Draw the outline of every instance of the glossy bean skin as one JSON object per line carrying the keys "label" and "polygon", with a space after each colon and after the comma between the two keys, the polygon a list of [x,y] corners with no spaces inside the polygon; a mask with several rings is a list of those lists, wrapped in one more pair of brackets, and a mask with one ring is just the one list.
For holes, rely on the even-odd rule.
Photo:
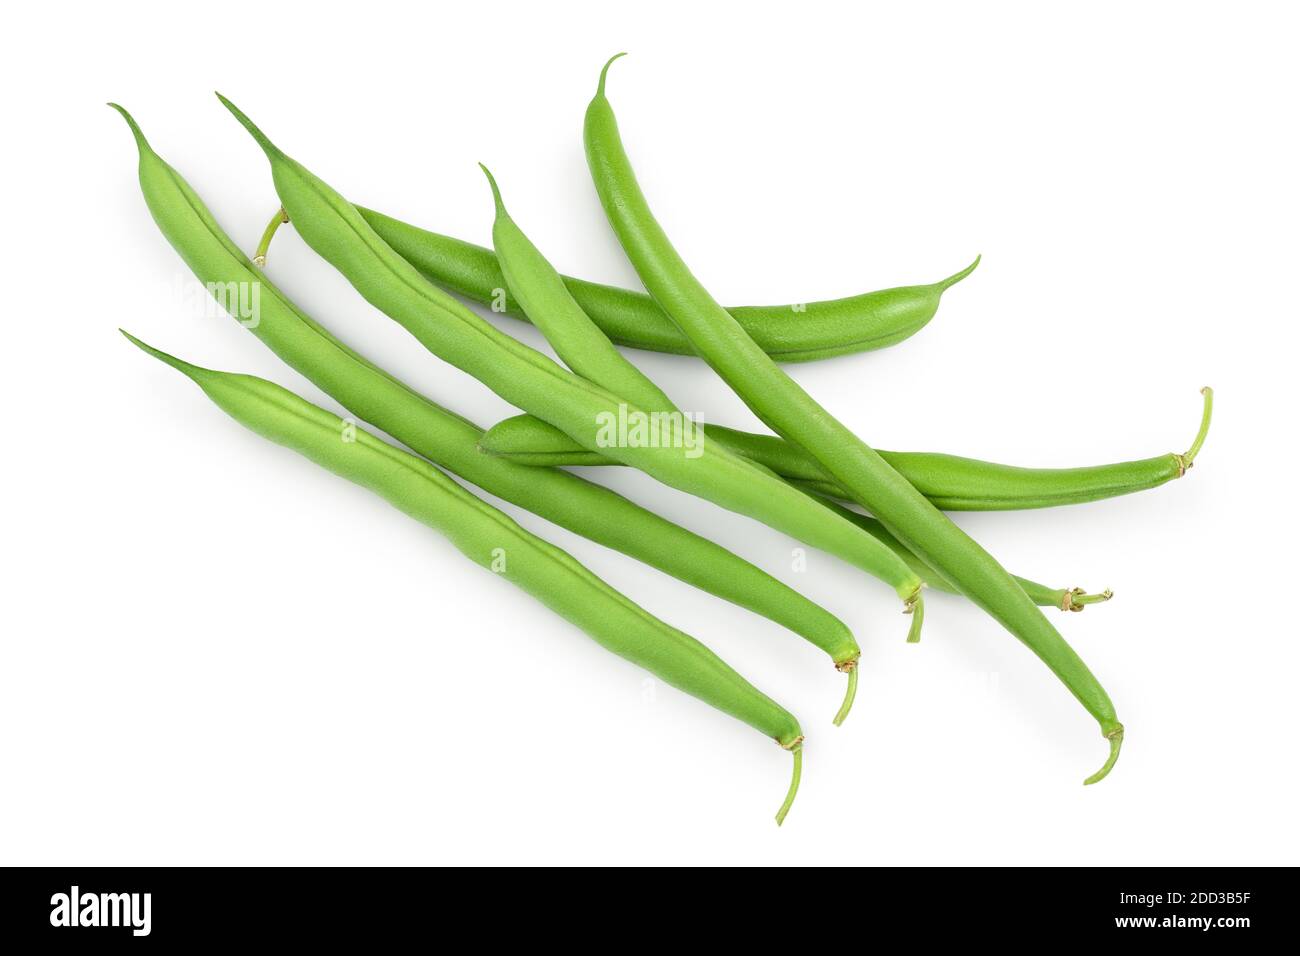
{"label": "glossy bean skin", "polygon": [[639,506],[608,489],[559,470],[530,468],[480,453],[477,444],[483,433],[474,423],[438,405],[361,356],[304,313],[253,264],[223,230],[189,183],[154,151],[129,113],[117,107],[129,124],[139,149],[139,180],[146,203],[160,231],[201,282],[210,289],[256,288],[260,291],[258,322],[245,324],[256,337],[288,365],[357,416],[379,428],[429,460],[485,490],[569,530],[642,561],[689,584],[762,615],[796,632],[835,659],[858,652],[849,628],[834,615],[730,551]]}
{"label": "glossy bean skin", "polygon": [[652,214],[623,146],[614,113],[604,91],[610,61],[606,64],[584,121],[584,144],[590,172],[606,216],[648,293],[693,343],[696,350],[769,429],[808,451],[830,475],[852,495],[852,499],[878,517],[898,539],[1030,648],[1066,686],[1098,723],[1111,748],[1103,768],[1084,781],[1091,784],[1105,777],[1118,757],[1123,731],[1105,689],[1009,573],[864,442],[829,413],[772,361],[695,278]]}
{"label": "glossy bean skin", "polygon": [[[443,535],[471,561],[504,577],[609,650],[677,688],[775,739],[784,749],[797,751],[803,742],[798,721],[697,640],[654,617],[605,582],[564,551],[522,528],[512,518],[473,495],[426,461],[385,442],[271,382],[253,376],[219,372],[197,367],[146,345],[128,334],[134,345],[191,378],[214,403],[244,427],[379,495],[399,510]],[[777,820],[788,810],[788,800]]]}
{"label": "glossy bean skin", "polygon": [[342,196],[278,148],[237,108],[223,98],[223,102],[257,141],[270,161],[275,188],[284,208],[302,239],[343,274],[367,301],[402,325],[429,351],[484,383],[504,400],[556,426],[591,449],[601,448],[613,457],[643,471],[663,483],[765,523],[809,545],[833,553],[890,585],[909,608],[920,606],[920,579],[895,553],[861,529],[807,499],[806,495],[742,458],[704,441],[698,457],[687,457],[680,448],[621,445],[604,449],[598,441],[599,422],[619,416],[620,406],[641,414],[609,392],[562,368],[550,358],[504,334],[435,285],[389,247]]}
{"label": "glossy bean skin", "polygon": [[[779,362],[804,362],[884,348],[903,341],[923,328],[935,315],[943,292],[969,275],[979,263],[978,257],[971,265],[940,282],[876,291],[841,299],[784,305],[731,307],[729,311],[763,349]],[[358,205],[357,209],[381,238],[436,285],[483,304],[492,305],[506,282],[494,252],[469,242],[424,230]],[[636,348],[676,354],[695,355],[689,341],[646,294],[566,276],[565,284],[582,309],[616,343]],[[528,321],[528,317],[511,305],[506,313]]]}
{"label": "glossy bean skin", "polygon": [[[1201,427],[1189,451],[1137,460],[1071,468],[1029,468],[940,453],[877,451],[880,456],[941,510],[950,511],[993,511],[1034,509],[1092,502],[1151,489],[1183,476],[1189,470],[1208,433],[1212,411],[1212,389],[1202,388],[1203,408]],[[525,414],[506,419],[489,428],[479,444],[485,451],[526,464],[557,466],[617,464],[604,456],[588,451],[556,429]],[[707,439],[764,466],[785,479],[834,498],[847,500],[852,497],[811,455],[777,436],[758,434],[712,424],[706,426]]]}

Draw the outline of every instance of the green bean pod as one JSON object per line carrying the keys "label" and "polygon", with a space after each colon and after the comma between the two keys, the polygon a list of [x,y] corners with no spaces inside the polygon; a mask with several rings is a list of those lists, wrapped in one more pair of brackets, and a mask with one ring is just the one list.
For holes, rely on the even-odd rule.
{"label": "green bean pod", "polygon": [[[943,292],[969,275],[979,263],[978,257],[971,265],[940,282],[875,291],[840,299],[783,305],[733,307],[728,310],[764,350],[779,362],[804,362],[884,348],[903,341],[923,328],[935,315]],[[424,230],[358,205],[357,209],[382,239],[435,284],[477,302],[498,307],[500,291],[507,287],[494,251],[457,239]],[[622,345],[659,352],[694,355],[693,346],[646,294],[565,276],[564,281],[573,298],[609,338]],[[512,303],[507,303],[506,314],[528,321],[532,320]]]}
{"label": "green bean pod", "polygon": [[[849,628],[834,615],[732,552],[663,518],[608,489],[559,470],[531,468],[481,453],[476,446],[483,433],[475,424],[429,400],[348,347],[302,311],[251,262],[223,230],[192,187],[151,148],[132,116],[116,106],[129,124],[139,149],[139,180],[148,207],[162,233],[196,275],[213,292],[242,288],[258,290],[258,315],[244,325],[283,361],[363,420],[373,424],[429,460],[497,496],[569,530],[642,561],[689,584],[766,617],[796,632],[829,655],[836,666],[858,658],[859,648]],[[271,228],[258,251],[264,257]]]}
{"label": "green bean pod", "polygon": [[605,93],[607,62],[584,120],[584,142],[589,168],[606,216],[647,291],[693,343],[697,351],[770,429],[808,451],[826,471],[910,549],[1027,645],[1060,679],[1098,723],[1111,748],[1106,764],[1084,783],[1102,780],[1116,761],[1124,732],[1109,698],[1099,682],[1008,572],[854,433],[839,422],[773,362],[695,278],[654,217],[639,186],[619,134],[616,118]]}
{"label": "green bean pod", "polygon": [[601,421],[617,420],[620,412],[646,414],[500,331],[426,279],[372,230],[353,206],[329,186],[275,146],[243,113],[222,97],[223,102],[260,145],[269,159],[276,190],[283,206],[304,241],[339,270],[368,301],[412,333],[429,351],[484,383],[504,400],[551,423],[593,450],[597,448],[667,484],[763,522],[814,547],[833,553],[889,584],[905,602],[905,612],[920,607],[920,579],[894,552],[859,528],[811,501],[801,492],[740,457],[704,441],[696,458],[679,447],[650,447],[628,443],[601,444]]}
{"label": "green bean pod", "polygon": [[764,733],[795,754],[796,769],[789,794],[776,819],[782,822],[797,789],[802,734],[797,720],[697,640],[659,620],[613,588],[564,551],[524,529],[508,516],[472,494],[427,462],[381,440],[271,382],[253,376],[219,372],[192,365],[149,346],[124,332],[136,346],[191,378],[215,404],[246,428],[379,495],[399,510],[443,535],[470,560],[499,574],[587,634],[599,644],[669,684]]}
{"label": "green bean pod", "polygon": [[[880,456],[939,508],[948,511],[996,511],[1033,509],[1091,502],[1151,489],[1183,476],[1190,469],[1207,436],[1212,416],[1213,389],[1204,387],[1201,425],[1191,447],[1183,454],[1171,453],[1145,459],[1071,468],[1027,468],[941,453],[878,451]],[[524,464],[549,466],[610,465],[618,463],[586,449],[555,428],[529,415],[507,418],[488,429],[480,443],[483,450]],[[786,479],[831,497],[846,500],[853,496],[805,451],[775,435],[763,435],[711,424],[706,426],[706,439],[762,465]]]}

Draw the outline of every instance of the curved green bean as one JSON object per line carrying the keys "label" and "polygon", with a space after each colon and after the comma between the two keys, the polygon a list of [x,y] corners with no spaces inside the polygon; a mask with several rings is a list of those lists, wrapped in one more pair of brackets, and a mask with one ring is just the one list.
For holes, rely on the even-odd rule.
{"label": "curved green bean", "polygon": [[[302,311],[253,264],[223,230],[192,187],[151,148],[132,116],[116,106],[130,126],[139,150],[139,180],[148,208],[165,238],[214,295],[233,289],[258,290],[258,315],[244,325],[287,364],[360,418],[378,427],[419,454],[485,490],[569,530],[642,561],[685,582],[766,617],[797,633],[838,661],[857,657],[858,647],[849,628],[834,615],[732,552],[647,510],[608,489],[559,470],[530,468],[480,453],[476,446],[483,433],[475,424],[429,400],[348,347]],[[273,229],[268,227],[257,254],[263,258]]]}
{"label": "curved green bean", "polygon": [[587,633],[602,646],[688,694],[774,738],[783,748],[794,752],[795,769],[789,793],[776,818],[781,824],[797,792],[802,736],[797,719],[756,688],[699,641],[659,620],[603,581],[566,552],[525,530],[507,515],[471,494],[429,463],[383,441],[272,383],[253,376],[219,372],[195,366],[162,352],[123,332],[134,345],[191,378],[217,406],[248,429],[383,497],[397,509],[444,535],[469,559],[496,572]]}
{"label": "curved green bean", "polygon": [[[935,316],[943,292],[969,275],[979,263],[978,258],[966,268],[937,283],[894,288],[833,300],[783,305],[730,307],[729,312],[774,359],[783,362],[805,362],[883,348],[900,342],[919,331]],[[498,308],[500,291],[507,285],[493,251],[458,239],[424,230],[361,206],[356,207],[373,230],[431,282],[467,298]],[[566,276],[563,280],[577,303],[614,342],[631,347],[675,354],[695,355],[689,341],[646,294]],[[505,313],[529,321],[511,302]]]}
{"label": "curved green bean", "polygon": [[[1070,468],[1027,468],[941,453],[877,451],[880,456],[941,510],[953,511],[992,511],[1033,509],[1090,502],[1148,490],[1183,476],[1190,469],[1208,433],[1212,412],[1213,389],[1204,387],[1201,425],[1191,447],[1182,454],[1172,453],[1138,460]],[[525,464],[553,466],[586,466],[618,464],[607,457],[587,450],[560,431],[531,416],[523,415],[502,420],[487,430],[479,445],[484,451]],[[784,478],[834,498],[846,500],[852,497],[809,453],[775,435],[763,435],[711,424],[706,426],[706,439],[764,466]]]}
{"label": "curved green bean", "polygon": [[368,301],[407,329],[430,351],[484,383],[504,400],[549,422],[592,449],[598,448],[672,487],[703,497],[729,510],[755,518],[814,547],[829,551],[889,584],[904,601],[906,612],[921,607],[920,578],[891,550],[858,527],[811,501],[801,492],[740,457],[704,441],[696,458],[679,448],[624,444],[601,445],[600,422],[617,418],[621,411],[648,414],[619,401],[618,397],[559,366],[552,359],[506,335],[427,280],[373,231],[352,205],[330,187],[276,147],[242,112],[222,97],[223,102],[260,145],[269,160],[276,189],[283,206],[304,241],[339,270]]}
{"label": "curved green bean", "polygon": [[1014,580],[984,549],[956,526],[881,457],[812,398],[776,364],[708,293],[678,254],[650,210],[622,144],[613,110],[604,93],[609,62],[605,66],[584,122],[584,145],[592,178],[609,222],[648,292],[694,344],[698,352],[770,429],[808,451],[827,471],[909,548],[1026,644],[1051,669],[1096,720],[1111,749],[1103,768],[1084,782],[1089,784],[1104,778],[1118,757],[1123,731],[1108,695],[1091,672]]}

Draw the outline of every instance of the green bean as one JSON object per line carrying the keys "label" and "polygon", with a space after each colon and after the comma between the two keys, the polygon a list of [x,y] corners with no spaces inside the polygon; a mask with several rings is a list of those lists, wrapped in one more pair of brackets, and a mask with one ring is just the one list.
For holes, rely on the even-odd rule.
{"label": "green bean", "polygon": [[797,792],[803,739],[797,719],[747,681],[699,641],[661,621],[604,582],[566,552],[525,530],[507,515],[471,494],[429,463],[379,439],[273,383],[253,376],[218,372],[193,365],[162,352],[123,332],[137,347],[188,376],[219,407],[246,428],[381,496],[393,506],[443,535],[470,560],[501,575],[592,637],[597,643],[675,687],[770,736],[795,756],[791,787],[776,819],[781,824]]}
{"label": "green bean", "polygon": [[[774,359],[783,362],[804,362],[883,348],[903,341],[923,328],[934,316],[943,292],[969,275],[979,263],[978,257],[970,266],[937,283],[887,289],[841,299],[783,305],[731,307],[728,311]],[[471,243],[421,229],[358,205],[358,211],[381,238],[435,284],[470,299],[496,308],[506,283],[493,251]],[[564,282],[579,305],[612,340],[623,345],[660,352],[694,355],[690,342],[645,294],[565,276]],[[507,314],[529,321],[521,311],[508,304]]]}
{"label": "green bean", "polygon": [[[696,450],[628,443],[603,446],[600,422],[618,419],[618,413],[648,415],[495,328],[447,293],[433,285],[383,241],[343,197],[279,149],[235,106],[222,100],[256,140],[268,158],[279,199],[303,240],[340,271],[368,301],[412,333],[429,351],[483,382],[504,400],[549,422],[592,449],[599,448],[666,484],[761,521],[812,546],[829,551],[891,585],[909,612],[921,606],[920,578],[885,545],[759,467],[706,441]],[[913,616],[913,631],[921,615]]]}
{"label": "green bean", "polygon": [[1124,730],[1103,687],[1016,582],[985,550],[957,527],[882,458],[796,384],[711,297],[682,260],[648,207],[620,138],[614,113],[604,93],[609,62],[605,66],[584,122],[584,142],[589,168],[606,216],[647,291],[695,345],[697,351],[770,429],[808,451],[860,503],[909,548],[1014,634],[1042,659],[1097,721],[1111,751],[1103,768],[1084,782],[1090,784],[1103,778],[1117,760]]}
{"label": "green bean", "polygon": [[[1147,490],[1183,476],[1190,469],[1208,433],[1212,411],[1213,390],[1204,387],[1201,425],[1192,446],[1182,454],[1172,453],[1139,460],[1070,468],[1028,468],[939,453],[878,451],[879,455],[940,509],[951,511],[990,511],[1031,509],[1091,502]],[[558,430],[529,415],[507,418],[488,429],[480,443],[482,450],[525,464],[555,466],[618,464],[607,457],[587,450]],[[777,436],[757,434],[712,424],[706,426],[707,439],[770,469],[781,477],[834,498],[847,500],[853,497],[810,454]]]}
{"label": "green bean", "polygon": [[[592,540],[640,560],[694,586],[783,624],[831,656],[833,663],[857,659],[859,648],[849,629],[838,618],[737,555],[641,507],[606,488],[558,470],[530,468],[480,453],[476,446],[483,433],[476,425],[429,400],[358,354],[301,311],[250,262],[220,226],[191,186],[152,149],[128,112],[116,106],[130,126],[139,149],[139,179],[147,205],[164,236],[213,294],[231,289],[259,289],[259,315],[245,326],[281,359],[361,419],[371,423],[426,458],[495,495]],[[268,228],[257,254],[263,258],[273,229]]]}

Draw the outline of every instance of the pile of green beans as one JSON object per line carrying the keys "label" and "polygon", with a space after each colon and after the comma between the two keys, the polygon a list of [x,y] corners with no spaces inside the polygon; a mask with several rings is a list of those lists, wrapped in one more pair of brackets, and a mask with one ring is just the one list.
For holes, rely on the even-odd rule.
{"label": "pile of green beans", "polygon": [[[860,647],[844,620],[743,558],[564,467],[623,464],[845,560],[892,588],[911,617],[906,640],[918,641],[924,616],[923,587],[962,596],[985,611],[1036,654],[1096,720],[1110,747],[1106,763],[1084,783],[1105,778],[1117,760],[1125,731],[1104,688],[1039,608],[1075,611],[1110,599],[1113,592],[1053,587],[1009,573],[943,512],[1015,510],[1081,504],[1155,488],[1188,472],[1208,435],[1214,394],[1205,387],[1201,425],[1187,452],[1070,469],[1027,468],[938,453],[876,451],[848,429],[778,366],[895,346],[929,324],[945,291],[971,274],[980,259],[941,282],[784,306],[721,307],[696,279],[654,217],[626,154],[605,86],[615,56],[602,69],[582,127],[586,159],[596,193],[645,293],[560,275],[509,213],[496,178],[484,167],[495,213],[491,249],[428,231],[350,202],[278,147],[231,102],[220,99],[266,154],[280,205],[250,259],[226,233],[192,187],[156,153],[131,115],[116,104],[136,140],[141,190],[157,227],[198,279],[219,299],[225,290],[257,288],[260,314],[244,325],[277,356],[359,418],[403,443],[405,451],[263,379],[197,367],[122,333],[140,349],[193,380],[215,404],[245,427],[368,489],[445,536],[473,562],[499,573],[608,649],[771,738],[793,755],[793,774],[776,822],[783,822],[800,785],[804,736],[797,719],[698,641],[640,607],[578,562],[449,478],[440,468],[541,517],[782,625],[828,655],[848,681],[835,725],[848,715],[858,684]],[[484,430],[409,387],[336,337],[265,277],[269,245],[285,222],[364,297],[405,329],[428,351],[471,375],[523,413]],[[618,345],[702,358],[774,433],[761,435],[711,424],[688,446],[606,441],[601,423],[634,415],[676,423],[689,418],[670,396],[619,351]],[[467,307],[458,296],[534,324],[559,361],[518,341]]]}
{"label": "pile of green beans", "polygon": [[[429,351],[481,381],[504,400],[560,428],[591,451],[601,447],[599,422],[629,408],[634,414],[649,414],[613,393],[559,365],[544,354],[503,333],[441,289],[434,286],[389,247],[338,192],[279,149],[240,110],[223,98],[223,102],[256,140],[271,164],[273,181],[284,210],[305,242],[343,274],[361,295],[404,327]],[[892,587],[914,615],[911,630],[914,634],[922,617],[921,580],[890,548],[860,528],[810,501],[797,489],[744,458],[705,441],[698,457],[688,457],[681,448],[633,446],[606,448],[607,453],[670,486],[700,496],[730,510],[757,519],[808,544],[832,552]]]}
{"label": "pile of green beans", "polygon": [[[139,150],[139,180],[147,204],[159,229],[201,282],[211,291],[260,285],[258,321],[248,329],[286,363],[363,420],[376,426],[433,462],[481,488],[569,530],[642,561],[699,588],[784,625],[830,655],[837,667],[857,660],[860,650],[851,632],[840,619],[739,556],[639,506],[608,489],[557,469],[527,467],[479,452],[482,432],[477,426],[418,393],[348,347],[302,311],[263,275],[221,228],[196,192],[152,147],[131,115],[117,106],[130,127]],[[265,257],[269,229],[258,257]],[[847,714],[851,692],[840,712]]]}
{"label": "pile of green beans", "polygon": [[1111,748],[1107,761],[1084,783],[1096,783],[1114,767],[1123,737],[1123,727],[1103,686],[1012,577],[978,543],[962,531],[868,445],[821,406],[768,356],[695,278],[651,213],[623,146],[613,110],[605,95],[606,75],[615,57],[605,64],[584,122],[584,140],[589,169],[607,218],[645,287],[661,308],[690,339],[700,355],[765,424],[782,437],[805,449],[857,502],[872,512],[907,548],[939,572],[1025,644],[1053,671],[1098,723]]}

